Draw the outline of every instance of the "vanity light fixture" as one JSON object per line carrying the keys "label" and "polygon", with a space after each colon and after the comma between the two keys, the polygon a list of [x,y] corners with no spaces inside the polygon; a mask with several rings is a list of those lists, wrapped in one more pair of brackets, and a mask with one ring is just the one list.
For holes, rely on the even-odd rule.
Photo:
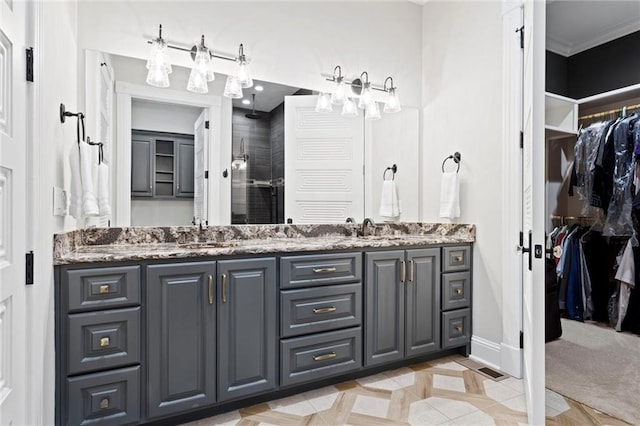
{"label": "vanity light fixture", "polygon": [[369,80],[369,76],[367,71],[363,71],[359,77],[351,81],[346,80],[343,75],[341,65],[335,67],[331,76],[323,75],[327,80],[335,83],[335,89],[331,94],[328,103],[326,97],[329,94],[323,93],[319,95],[316,107],[317,112],[331,112],[331,104],[338,105],[342,105],[342,115],[353,117],[358,115],[357,108],[355,108],[355,102],[349,95],[346,89],[347,85],[351,86],[354,94],[360,96],[357,102],[358,108],[365,109],[365,119],[370,120],[375,120],[380,118],[380,109],[377,102],[373,98],[372,90],[387,92],[387,97],[385,101],[383,110],[386,114],[401,111],[401,107],[397,92],[397,87],[394,86],[392,77],[387,77],[382,87],[378,86],[373,86]]}
{"label": "vanity light fixture", "polygon": [[237,56],[214,54],[205,44],[203,34],[199,44],[195,45],[190,49],[169,44],[162,36],[162,25],[159,25],[159,37],[148,42],[151,46],[150,57],[146,65],[148,71],[146,82],[153,86],[167,88],[170,84],[168,75],[172,71],[167,48],[189,52],[194,62],[189,78],[187,90],[197,93],[208,93],[207,83],[214,80],[213,58],[236,62],[239,66],[236,75],[228,77],[224,96],[232,98],[242,98],[242,88],[252,87],[253,83],[249,67],[249,61],[244,53],[244,45],[240,44]]}

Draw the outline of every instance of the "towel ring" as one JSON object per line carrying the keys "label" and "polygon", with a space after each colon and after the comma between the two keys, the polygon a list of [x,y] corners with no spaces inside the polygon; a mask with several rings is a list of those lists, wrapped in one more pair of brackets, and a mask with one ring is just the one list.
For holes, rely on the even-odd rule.
{"label": "towel ring", "polygon": [[391,166],[386,168],[383,172],[383,180],[386,180],[386,175],[387,171],[391,170],[393,174],[392,176],[392,180],[393,180],[395,179],[395,175],[397,171],[397,166],[398,165],[394,164]]}
{"label": "towel ring", "polygon": [[444,167],[447,160],[451,159],[457,164],[457,168],[456,173],[458,173],[460,168],[461,155],[459,152],[455,152],[453,155],[449,155],[449,156],[445,158],[442,164],[442,170],[443,174],[445,171]]}

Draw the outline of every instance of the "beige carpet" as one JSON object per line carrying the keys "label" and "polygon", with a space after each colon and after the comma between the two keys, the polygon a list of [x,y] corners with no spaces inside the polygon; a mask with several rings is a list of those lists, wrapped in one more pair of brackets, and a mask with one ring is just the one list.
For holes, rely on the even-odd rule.
{"label": "beige carpet", "polygon": [[560,339],[546,344],[546,387],[610,415],[623,419],[635,425],[640,424],[640,336],[626,332],[619,333],[610,328],[592,323],[583,323],[562,319],[563,334]]}

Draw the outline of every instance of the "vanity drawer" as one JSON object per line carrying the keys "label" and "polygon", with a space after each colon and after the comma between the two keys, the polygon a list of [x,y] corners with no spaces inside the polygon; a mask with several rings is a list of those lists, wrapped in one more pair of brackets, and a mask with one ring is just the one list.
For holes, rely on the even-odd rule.
{"label": "vanity drawer", "polygon": [[359,369],[362,365],[362,332],[360,327],[283,340],[281,342],[281,385],[286,386],[323,378]]}
{"label": "vanity drawer", "polygon": [[63,291],[67,291],[68,308],[69,312],[96,310],[114,307],[132,306],[140,304],[140,266],[132,264],[132,266],[112,267],[88,269],[70,270],[66,272],[67,286]]}
{"label": "vanity drawer", "polygon": [[333,254],[285,257],[281,258],[281,277],[280,288],[292,288],[308,286],[349,283],[361,280],[362,273],[361,260],[361,253],[346,253],[342,254]]}
{"label": "vanity drawer", "polygon": [[447,310],[463,308],[470,306],[470,272],[460,272],[456,273],[448,273],[442,275],[442,310]]}
{"label": "vanity drawer", "polygon": [[442,313],[442,348],[445,349],[465,345],[470,341],[471,334],[470,325],[470,310],[468,309],[463,309],[452,311]]}
{"label": "vanity drawer", "polygon": [[362,320],[362,283],[349,284],[283,291],[281,293],[281,337],[289,337],[304,334],[332,330],[360,325]]}
{"label": "vanity drawer", "polygon": [[84,425],[98,423],[111,426],[137,423],[140,419],[140,366],[80,376],[67,379],[68,393],[67,420],[66,425]]}
{"label": "vanity drawer", "polygon": [[465,246],[443,247],[443,272],[455,272],[470,269],[470,246]]}
{"label": "vanity drawer", "polygon": [[133,308],[75,314],[68,316],[69,338],[67,349],[68,374],[71,375],[84,372],[116,367],[140,362],[140,307]]}

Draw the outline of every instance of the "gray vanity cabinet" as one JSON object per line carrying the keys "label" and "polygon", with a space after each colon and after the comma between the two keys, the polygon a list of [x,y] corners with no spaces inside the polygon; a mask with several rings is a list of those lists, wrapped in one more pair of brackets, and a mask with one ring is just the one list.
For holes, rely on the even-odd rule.
{"label": "gray vanity cabinet", "polygon": [[214,299],[214,281],[216,274],[216,262],[187,262],[162,265],[151,265],[147,267],[146,303],[147,309],[147,413],[149,418],[159,417],[213,404],[216,400],[216,305]]}
{"label": "gray vanity cabinet", "polygon": [[218,262],[218,292],[217,296],[218,314],[218,401],[221,402],[275,389],[276,385],[277,349],[277,322],[276,263],[275,258],[228,260]]}
{"label": "gray vanity cabinet", "polygon": [[369,366],[385,363],[437,351],[440,347],[440,330],[439,323],[440,301],[440,248],[401,250],[365,253],[365,318],[365,364]]}
{"label": "gray vanity cabinet", "polygon": [[132,150],[132,162],[133,166],[131,172],[131,195],[137,197],[153,197],[152,178],[152,145],[153,139],[148,136],[133,133],[131,142]]}
{"label": "gray vanity cabinet", "polygon": [[176,141],[177,151],[177,168],[176,197],[194,197],[194,145],[193,140],[188,141],[178,140]]}

